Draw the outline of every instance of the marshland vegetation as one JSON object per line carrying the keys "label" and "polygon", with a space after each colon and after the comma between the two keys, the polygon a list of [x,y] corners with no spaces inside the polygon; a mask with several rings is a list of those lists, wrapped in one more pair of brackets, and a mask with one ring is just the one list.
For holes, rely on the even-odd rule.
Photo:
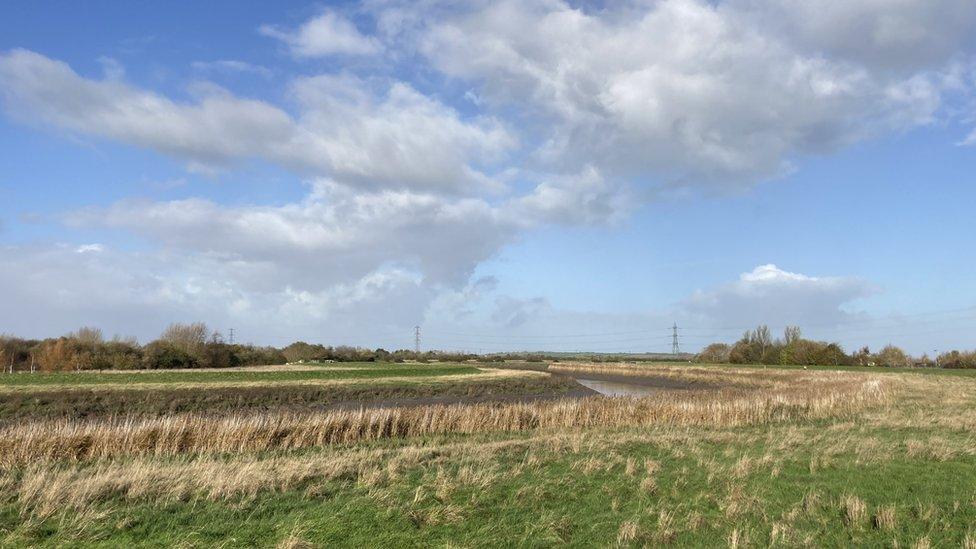
{"label": "marshland vegetation", "polygon": [[[547,365],[555,373],[479,368],[473,373],[438,375],[462,364],[335,364],[282,367],[280,372],[329,371],[331,377],[296,380],[283,377],[240,380],[232,370],[228,382],[185,378],[163,384],[139,383],[125,375],[114,382],[6,387],[0,398],[78,391],[101,394],[104,399],[141,392],[170,395],[218,392],[210,404],[184,410],[146,409],[130,413],[12,415],[0,425],[0,539],[4,545],[141,545],[225,546],[432,545],[646,545],[817,546],[828,545],[973,546],[976,500],[976,377],[698,365],[570,364]],[[665,380],[686,386],[644,398],[569,397],[570,376],[583,374]],[[220,406],[221,398],[232,402],[242,390],[348,392],[366,407],[292,405]],[[426,395],[455,391],[456,400],[369,403],[371,385]],[[352,372],[420,368],[430,375],[363,378]],[[533,392],[540,397],[511,401],[510,392]]]}

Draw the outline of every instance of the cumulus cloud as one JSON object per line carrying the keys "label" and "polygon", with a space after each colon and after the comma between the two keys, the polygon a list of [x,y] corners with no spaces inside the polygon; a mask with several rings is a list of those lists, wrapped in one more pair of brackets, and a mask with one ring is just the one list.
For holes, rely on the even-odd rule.
{"label": "cumulus cloud", "polygon": [[814,55],[820,53],[854,61],[870,68],[907,73],[942,63],[957,52],[960,46],[972,46],[974,42],[973,28],[976,24],[976,4],[968,0],[902,0],[895,2],[884,0],[864,0],[844,2],[797,0],[732,0],[726,3],[729,10],[752,24],[766,28],[783,40],[788,41],[804,52]]}
{"label": "cumulus cloud", "polygon": [[246,281],[268,267],[247,261],[174,250],[127,252],[106,248],[98,253],[80,253],[67,245],[0,247],[0,285],[4,290],[4,299],[0,300],[0,332],[11,331],[25,336],[46,337],[94,324],[108,332],[139,336],[143,341],[156,337],[169,322],[205,320],[218,330],[233,326],[244,340],[282,345],[299,338],[338,343],[373,345],[384,343],[376,335],[414,325],[432,296],[433,288],[421,284],[418,273],[386,266],[323,289],[303,288],[289,283],[257,287]]}
{"label": "cumulus cloud", "polygon": [[[972,3],[961,0],[938,2],[906,1],[892,7],[889,2],[792,2],[780,9],[763,0],[715,3],[698,0],[668,0],[647,4],[624,4],[592,11],[557,1],[502,1],[435,15],[407,35],[441,72],[480,85],[480,96],[550,122],[538,134],[543,143],[535,155],[545,165],[566,171],[592,164],[606,174],[647,178],[662,184],[743,186],[786,172],[795,156],[828,151],[873,134],[931,121],[942,102],[942,71],[951,53],[968,39],[974,27]],[[872,38],[862,50],[853,47],[864,27],[856,22],[869,20]],[[852,38],[844,43],[814,39],[827,29]],[[912,53],[907,61],[888,48]],[[803,26],[802,33],[782,25]],[[899,63],[901,71],[888,70]]]}
{"label": "cumulus cloud", "polygon": [[787,271],[768,263],[742,274],[734,281],[700,290],[672,304],[655,309],[638,311],[598,311],[554,306],[544,296],[516,297],[491,290],[470,295],[463,306],[467,311],[464,315],[451,315],[453,308],[462,306],[454,301],[440,298],[428,310],[425,332],[434,344],[460,349],[491,351],[512,350],[583,350],[605,352],[670,352],[672,323],[678,323],[681,348],[692,353],[715,341],[733,342],[745,331],[763,323],[778,330],[787,325],[798,325],[811,337],[840,342],[850,348],[867,343],[877,345],[880,332],[871,333],[870,328],[888,326],[879,318],[853,310],[857,301],[875,295],[879,288],[861,278],[844,276],[814,276]]}
{"label": "cumulus cloud", "polygon": [[[246,98],[212,85],[197,87],[186,101],[128,83],[121,65],[106,60],[103,77],[83,76],[61,61],[24,49],[0,53],[0,96],[11,116],[78,135],[95,136],[157,151],[203,169],[227,169],[252,159],[270,162],[314,182],[306,198],[286,204],[230,206],[197,198],[160,202],[128,200],[67,215],[69,224],[139,234],[150,244],[143,252],[125,252],[94,243],[14,249],[0,258],[1,314],[29,310],[37,327],[52,318],[88,323],[145,325],[193,316],[278,325],[297,336],[324,330],[376,332],[377,326],[413,325],[427,311],[444,311],[502,337],[516,329],[539,336],[580,331],[656,330],[676,319],[717,327],[770,323],[831,323],[849,318],[849,303],[872,294],[872,285],[855,278],[807,276],[763,265],[724,286],[700,291],[667,311],[642,315],[560,310],[539,297],[497,296],[495,279],[469,280],[479,265],[526,231],[542,224],[587,225],[620,222],[647,193],[643,187],[740,189],[789,171],[797,157],[829,151],[872,135],[933,123],[945,113],[948,92],[968,94],[976,12],[970,0],[853,1],[669,0],[612,4],[600,9],[556,0],[418,4],[393,0],[365,4],[377,32],[371,35],[335,10],[326,10],[295,28],[263,26],[261,32],[282,42],[297,59],[375,56],[338,73],[318,74],[309,66],[285,81],[283,104]],[[196,72],[265,72],[242,61],[220,60],[192,64]],[[432,82],[446,81],[441,97],[426,93]]]}
{"label": "cumulus cloud", "polygon": [[328,10],[307,21],[295,30],[287,30],[271,25],[264,25],[258,30],[263,34],[277,39],[287,44],[293,54],[300,57],[321,57],[335,55],[372,55],[380,53],[383,48],[380,42],[375,38],[362,34],[351,21],[332,10]]}
{"label": "cumulus cloud", "polygon": [[27,50],[18,49],[0,55],[0,73],[5,84],[2,91],[8,111],[13,115],[40,121],[74,132],[98,135],[156,150],[202,164],[221,164],[237,158],[255,156],[287,145],[294,133],[293,123],[286,113],[263,102],[238,98],[225,94],[210,95],[195,104],[180,104],[154,93],[137,89],[115,80],[94,80],[81,77],[66,64]]}
{"label": "cumulus cloud", "polygon": [[68,222],[78,226],[108,227],[137,232],[166,247],[263,267],[250,275],[249,283],[260,287],[293,284],[300,288],[318,290],[355,280],[388,264],[420,273],[427,283],[462,287],[476,265],[492,256],[502,246],[511,241],[522,226],[511,216],[479,199],[454,199],[406,191],[356,192],[328,181],[319,181],[303,201],[279,206],[228,207],[200,199],[154,202],[123,201],[110,207],[75,212],[67,217]]}
{"label": "cumulus cloud", "polygon": [[553,175],[543,180],[528,194],[513,201],[511,207],[529,218],[545,221],[549,223],[571,225],[589,225],[619,222],[627,216],[634,206],[633,197],[626,186],[614,181],[607,181],[593,166],[587,166],[581,173],[567,176]]}
{"label": "cumulus cloud", "polygon": [[772,264],[766,264],[742,274],[737,281],[711,290],[699,290],[680,306],[691,315],[708,325],[720,328],[748,326],[759,324],[781,326],[793,324],[812,326],[833,326],[858,317],[843,307],[858,299],[867,297],[877,292],[877,287],[864,280],[853,277],[817,277],[785,271]]}
{"label": "cumulus cloud", "polygon": [[291,85],[293,95],[304,108],[301,120],[303,149],[322,154],[333,171],[345,179],[367,186],[383,182],[405,181],[415,188],[439,189],[498,190],[501,185],[480,170],[501,160],[518,143],[497,119],[490,117],[462,120],[454,110],[418,92],[406,83],[395,83],[380,94],[373,94],[364,80],[348,75],[323,75],[298,79]]}
{"label": "cumulus cloud", "polygon": [[251,158],[261,158],[305,174],[325,175],[372,187],[411,187],[453,192],[499,186],[477,167],[501,158],[516,142],[496,119],[484,117],[471,121],[462,120],[455,110],[420,94],[404,83],[393,83],[377,92],[355,77],[329,76],[298,79],[292,91],[302,109],[297,119],[277,107],[262,101],[240,98],[210,85],[196,103],[184,103],[113,80],[94,80],[80,76],[66,64],[23,49],[0,54],[0,75],[6,84],[1,91],[9,113],[80,134],[92,134],[151,149],[183,159],[198,167],[220,167]]}

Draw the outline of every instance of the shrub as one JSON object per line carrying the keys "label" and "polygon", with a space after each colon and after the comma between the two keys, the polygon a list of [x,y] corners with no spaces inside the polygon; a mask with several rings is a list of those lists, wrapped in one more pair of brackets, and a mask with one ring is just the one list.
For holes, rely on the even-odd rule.
{"label": "shrub", "polygon": [[705,363],[729,363],[732,349],[728,344],[722,343],[713,343],[704,348],[695,358],[696,362]]}
{"label": "shrub", "polygon": [[161,340],[157,340],[145,346],[143,354],[142,364],[144,368],[153,369],[171,369],[192,368],[199,367],[199,362],[196,357],[170,342]]}
{"label": "shrub", "polygon": [[874,361],[878,366],[891,367],[908,367],[912,366],[911,360],[905,352],[896,346],[890,344],[874,355]]}
{"label": "shrub", "polygon": [[819,352],[817,355],[817,364],[824,365],[847,365],[851,363],[851,359],[837,343],[831,343],[825,345]]}
{"label": "shrub", "polygon": [[940,355],[937,359],[937,364],[945,368],[962,369],[976,368],[976,351],[964,351],[962,352],[954,350]]}
{"label": "shrub", "polygon": [[50,372],[71,370],[75,359],[74,351],[71,347],[70,342],[67,338],[62,337],[57,339],[50,340],[46,340],[39,345],[36,356],[37,363],[40,371]]}

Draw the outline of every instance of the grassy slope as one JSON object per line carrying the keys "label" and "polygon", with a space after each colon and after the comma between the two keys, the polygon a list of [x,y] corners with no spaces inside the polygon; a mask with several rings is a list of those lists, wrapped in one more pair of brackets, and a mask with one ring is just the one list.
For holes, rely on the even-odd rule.
{"label": "grassy slope", "polygon": [[[33,523],[13,499],[0,506],[0,538],[4,545],[58,545],[80,543],[110,547],[135,544],[240,546],[306,542],[314,545],[391,546],[603,545],[655,545],[667,542],[683,545],[739,545],[889,546],[894,540],[907,547],[923,539],[935,546],[976,546],[976,448],[971,434],[976,427],[976,379],[929,376],[899,376],[897,401],[888,408],[867,412],[857,421],[806,422],[731,429],[667,428],[441,437],[420,441],[394,441],[273,456],[280,478],[254,489],[252,477],[231,480],[218,491],[156,497],[104,498],[84,515],[72,513]],[[347,460],[354,465],[340,474],[295,478],[286,466],[288,459]],[[894,519],[890,528],[883,518],[889,506]],[[238,457],[227,457],[225,463],[232,470]]]}

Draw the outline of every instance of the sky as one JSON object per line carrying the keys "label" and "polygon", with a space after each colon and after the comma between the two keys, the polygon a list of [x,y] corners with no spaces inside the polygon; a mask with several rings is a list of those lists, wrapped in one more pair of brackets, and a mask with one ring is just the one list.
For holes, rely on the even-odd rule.
{"label": "sky", "polygon": [[0,333],[50,338],[87,325],[150,342],[171,322],[201,321],[241,341],[282,346],[293,340],[410,349],[419,325],[423,348],[480,352],[523,350],[670,352],[672,325],[678,324],[682,350],[694,352],[712,341],[732,342],[757,324],[800,326],[806,337],[841,343],[847,350],[895,343],[916,354],[976,347],[976,92],[976,4],[969,0],[736,0],[416,2],[85,2],[12,0],[0,8]]}

